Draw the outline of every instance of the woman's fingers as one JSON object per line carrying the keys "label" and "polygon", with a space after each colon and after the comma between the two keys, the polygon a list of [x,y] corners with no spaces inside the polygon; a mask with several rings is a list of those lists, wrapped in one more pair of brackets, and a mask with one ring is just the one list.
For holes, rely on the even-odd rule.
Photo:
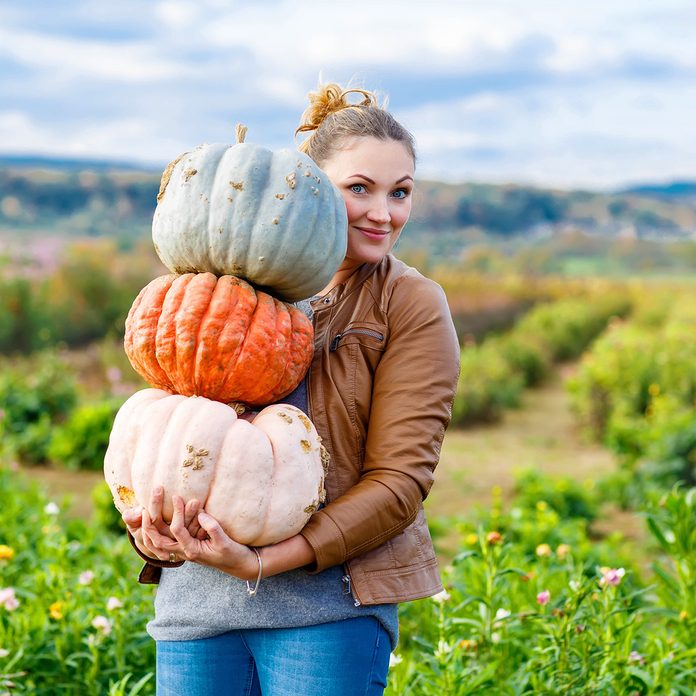
{"label": "woman's fingers", "polygon": [[139,529],[142,524],[142,509],[139,505],[138,507],[130,508],[123,511],[121,516],[132,535],[134,530]]}
{"label": "woman's fingers", "polygon": [[196,499],[194,499],[186,503],[184,513],[184,523],[189,533],[192,537],[197,538],[198,533],[201,528],[198,519],[198,513],[200,509],[200,502]]}

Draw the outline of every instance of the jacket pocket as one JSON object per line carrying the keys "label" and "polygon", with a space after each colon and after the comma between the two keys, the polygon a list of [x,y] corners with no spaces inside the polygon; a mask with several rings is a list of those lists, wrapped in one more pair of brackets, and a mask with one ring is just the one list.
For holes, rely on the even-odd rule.
{"label": "jacket pocket", "polygon": [[341,330],[334,332],[330,338],[329,351],[333,352],[337,351],[340,347],[348,345],[359,345],[369,349],[383,351],[386,345],[388,336],[388,327],[381,324],[366,322],[352,322]]}

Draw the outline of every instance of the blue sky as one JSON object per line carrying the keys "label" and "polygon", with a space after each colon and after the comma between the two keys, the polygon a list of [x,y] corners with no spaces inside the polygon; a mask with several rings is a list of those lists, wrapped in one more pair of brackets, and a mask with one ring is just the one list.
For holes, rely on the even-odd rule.
{"label": "blue sky", "polygon": [[414,133],[419,148],[418,176],[451,181],[517,182],[560,187],[612,188],[638,182],[696,178],[696,4],[691,0],[586,0],[582,3],[545,0],[463,0],[322,2],[318,0],[191,0],[91,2],[80,0],[0,2],[0,153],[114,158],[159,166],[201,142],[230,142],[238,120],[249,125],[248,140],[273,148],[293,147],[293,133],[309,92],[320,79],[354,82],[389,96],[389,108]]}

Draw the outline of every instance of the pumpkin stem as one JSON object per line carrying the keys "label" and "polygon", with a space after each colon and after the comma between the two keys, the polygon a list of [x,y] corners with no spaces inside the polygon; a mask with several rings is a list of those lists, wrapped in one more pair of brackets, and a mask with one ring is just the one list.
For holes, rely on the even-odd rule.
{"label": "pumpkin stem", "polygon": [[236,127],[236,136],[237,144],[245,143],[244,142],[248,129],[249,128],[239,122]]}
{"label": "pumpkin stem", "polygon": [[227,405],[234,409],[238,416],[241,415],[246,412],[247,408],[243,403],[239,402],[231,402]]}

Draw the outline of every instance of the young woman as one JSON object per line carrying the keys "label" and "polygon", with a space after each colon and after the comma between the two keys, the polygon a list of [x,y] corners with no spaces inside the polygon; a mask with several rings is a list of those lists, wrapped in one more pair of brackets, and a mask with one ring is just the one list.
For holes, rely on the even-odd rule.
{"label": "young woman", "polygon": [[[162,490],[156,491],[148,508],[125,517],[135,547],[147,561],[140,581],[159,582],[154,619],[147,628],[157,642],[157,694],[168,695],[363,696],[383,694],[391,652],[398,638],[397,603],[433,595],[442,589],[422,504],[429,491],[451,409],[459,367],[459,347],[442,288],[390,255],[410,215],[414,184],[415,152],[412,136],[367,92],[328,84],[312,95],[298,132],[311,133],[300,147],[320,166],[343,195],[348,213],[348,245],[345,259],[327,287],[304,307],[315,323],[315,355],[305,382],[285,400],[308,412],[332,458],[326,480],[327,504],[314,514],[300,534],[272,546],[255,549],[234,542],[197,503],[174,498],[175,515],[169,527],[161,521]],[[358,91],[363,101],[354,105],[348,96]]]}

